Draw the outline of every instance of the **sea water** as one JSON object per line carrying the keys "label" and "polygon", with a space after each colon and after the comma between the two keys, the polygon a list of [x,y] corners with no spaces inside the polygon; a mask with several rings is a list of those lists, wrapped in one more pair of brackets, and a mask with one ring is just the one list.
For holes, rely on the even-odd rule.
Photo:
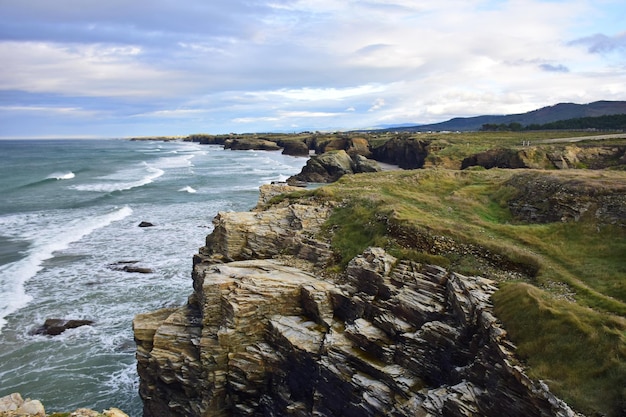
{"label": "sea water", "polygon": [[[96,409],[119,407],[133,417],[141,416],[132,327],[134,314],[185,303],[191,291],[192,257],[212,229],[212,220],[218,211],[247,211],[257,202],[259,185],[282,180],[300,171],[307,159],[282,155],[278,152],[225,150],[219,146],[180,142],[99,140],[9,141],[0,141],[0,397],[15,392],[43,402],[48,411],[68,411],[81,407]],[[68,330],[55,337],[33,333],[48,318],[92,320],[95,324]],[[117,266],[125,262],[154,271],[146,274],[124,272]],[[153,223],[154,227],[138,228],[141,221]]]}

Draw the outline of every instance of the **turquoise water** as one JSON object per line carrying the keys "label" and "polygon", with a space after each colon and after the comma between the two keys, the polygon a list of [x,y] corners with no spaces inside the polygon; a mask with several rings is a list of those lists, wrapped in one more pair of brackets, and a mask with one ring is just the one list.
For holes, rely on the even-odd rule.
{"label": "turquoise water", "polygon": [[[191,291],[191,258],[212,228],[211,220],[218,211],[246,211],[255,205],[260,185],[285,178],[300,171],[307,159],[282,155],[278,152],[224,150],[218,146],[178,142],[154,142],[114,140],[57,140],[51,141],[0,141],[0,397],[13,392],[41,400],[49,411],[69,411],[83,406],[99,410],[115,406],[135,417],[141,416],[131,323],[135,314],[168,306],[183,304]],[[95,325],[69,330],[56,337],[31,334],[47,318],[92,319]],[[152,269],[152,274],[136,274],[115,270],[111,264],[132,260],[135,265]],[[156,225],[149,228],[136,227],[142,220]]]}

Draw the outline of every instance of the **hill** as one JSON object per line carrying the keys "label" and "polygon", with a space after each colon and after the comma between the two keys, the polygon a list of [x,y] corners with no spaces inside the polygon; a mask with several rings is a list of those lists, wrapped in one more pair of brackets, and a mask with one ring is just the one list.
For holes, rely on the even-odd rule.
{"label": "hill", "polygon": [[555,122],[561,120],[619,114],[626,114],[626,101],[598,101],[587,104],[561,103],[531,111],[526,113],[506,115],[485,115],[465,118],[459,117],[444,122],[406,127],[399,127],[388,129],[381,129],[387,131],[419,132],[434,131],[479,131],[484,124],[500,124],[519,123],[524,126],[535,124],[540,125]]}

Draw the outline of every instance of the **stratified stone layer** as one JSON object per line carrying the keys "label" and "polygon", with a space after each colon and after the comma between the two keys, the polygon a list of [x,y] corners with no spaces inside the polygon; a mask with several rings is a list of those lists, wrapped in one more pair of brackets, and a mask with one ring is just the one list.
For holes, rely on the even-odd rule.
{"label": "stratified stone layer", "polygon": [[137,316],[134,322],[141,395],[144,401],[144,416],[368,416],[574,416],[572,409],[550,393],[546,385],[530,379],[516,361],[513,347],[494,315],[490,298],[496,288],[493,282],[479,277],[466,277],[435,266],[397,260],[380,248],[371,248],[352,260],[341,276],[329,278],[318,272],[330,255],[328,246],[312,238],[331,211],[326,207],[288,204],[259,213],[222,213],[217,216],[215,230],[193,262],[194,291],[186,306]]}

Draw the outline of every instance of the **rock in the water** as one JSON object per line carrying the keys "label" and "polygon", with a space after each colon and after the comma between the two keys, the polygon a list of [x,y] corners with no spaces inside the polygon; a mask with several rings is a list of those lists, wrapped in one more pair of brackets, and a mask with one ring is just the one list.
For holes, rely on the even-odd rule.
{"label": "rock in the water", "polygon": [[153,227],[154,225],[153,223],[145,221],[143,221],[139,223],[138,227],[143,227],[141,228],[149,227]]}
{"label": "rock in the water", "polygon": [[62,319],[48,318],[41,327],[35,330],[35,334],[42,334],[46,335],[55,336],[60,334],[67,330],[79,327],[88,325],[92,325],[94,322],[91,320],[69,319],[71,320]]}
{"label": "rock in the water", "polygon": [[145,267],[141,267],[136,265],[139,261],[120,261],[113,264],[110,264],[109,267],[114,270],[127,272],[130,273],[136,273],[147,274],[154,273],[153,269]]}
{"label": "rock in the water", "polygon": [[154,272],[151,268],[141,267],[127,265],[121,268],[124,272],[134,273],[149,274]]}

